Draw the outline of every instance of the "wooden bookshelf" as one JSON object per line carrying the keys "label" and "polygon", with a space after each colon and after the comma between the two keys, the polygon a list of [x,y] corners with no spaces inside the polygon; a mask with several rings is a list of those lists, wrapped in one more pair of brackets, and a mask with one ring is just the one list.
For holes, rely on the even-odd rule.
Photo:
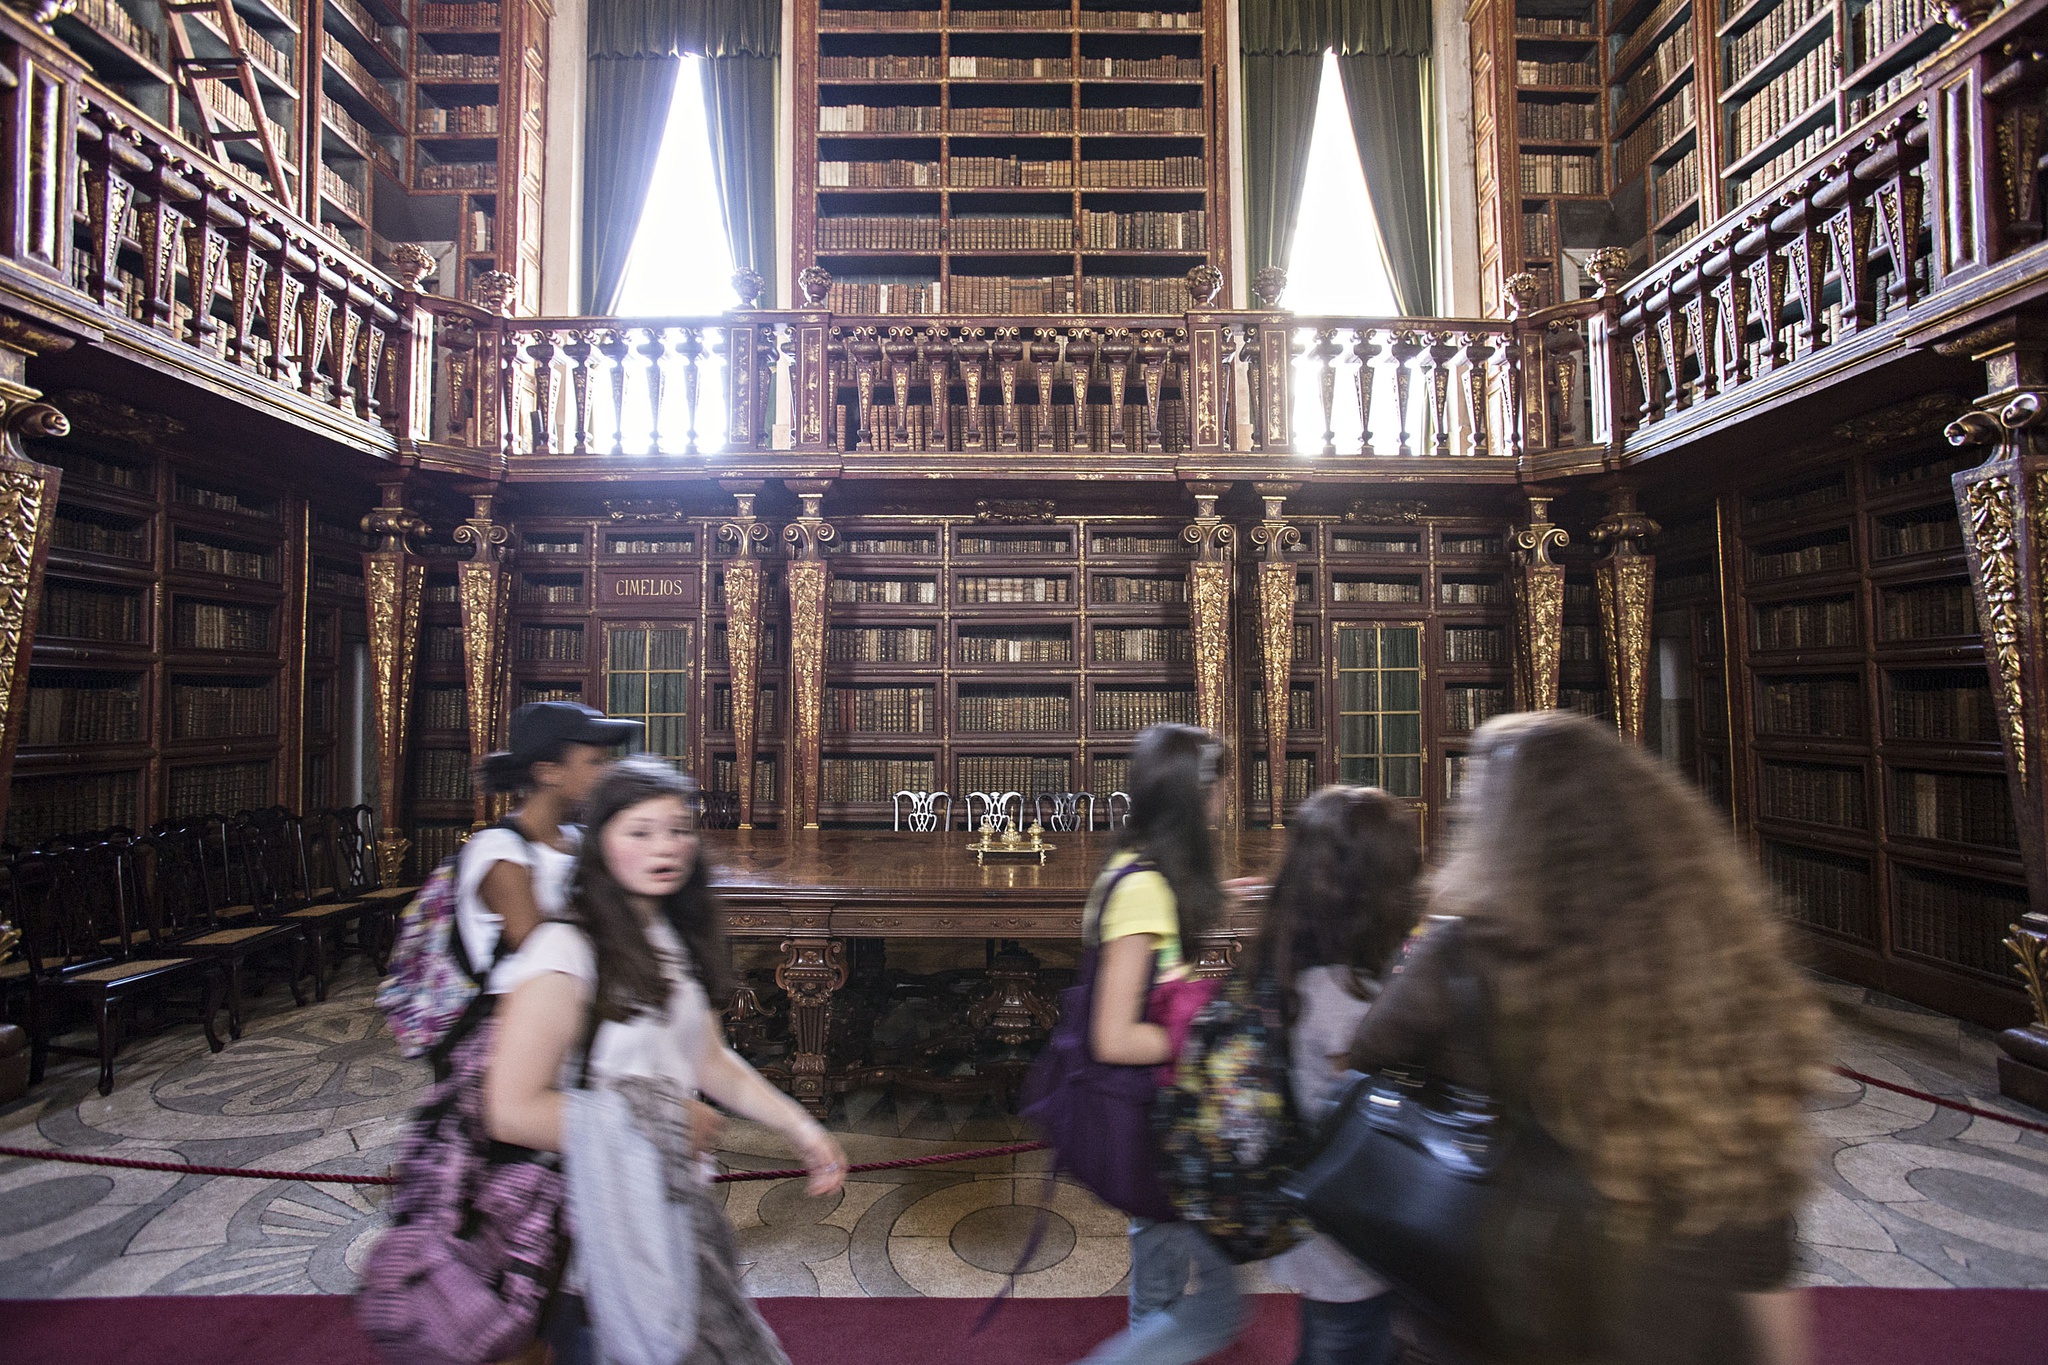
{"label": "wooden bookshelf", "polygon": [[1476,0],[1469,10],[1483,289],[1489,310],[1503,308],[1505,279],[1523,270],[1537,278],[1539,304],[1567,301],[1579,271],[1564,253],[1611,245],[1627,247],[1638,270],[1661,260],[1716,222],[1787,180],[1825,148],[1898,102],[1916,65],[1952,34],[1930,0]]}
{"label": "wooden bookshelf", "polygon": [[928,0],[888,9],[864,0],[829,0],[796,10],[796,165],[817,168],[816,181],[796,187],[795,267],[823,266],[834,275],[831,306],[840,312],[906,314],[1178,313],[1185,308],[1187,270],[1208,262],[1228,271],[1229,175],[1224,120],[1223,9],[1191,3],[1137,14],[1102,0],[991,4]]}
{"label": "wooden bookshelf", "polygon": [[1877,985],[1910,983],[1917,999],[1947,999],[1968,1014],[1967,1000],[2007,989],[2004,928],[2026,901],[2016,833],[1949,478],[1970,457],[1922,443],[1824,467],[1724,499],[1736,595],[1738,685],[1731,694],[1741,751],[1738,774],[1762,864],[1784,891],[1790,913],[1815,941],[1822,965]]}

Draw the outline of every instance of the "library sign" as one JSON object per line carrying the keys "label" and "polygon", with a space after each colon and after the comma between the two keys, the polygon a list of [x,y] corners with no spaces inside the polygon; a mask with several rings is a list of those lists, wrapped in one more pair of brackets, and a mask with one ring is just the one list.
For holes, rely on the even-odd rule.
{"label": "library sign", "polygon": [[608,604],[695,606],[699,597],[699,581],[696,574],[657,574],[618,572],[600,572],[598,576],[598,602]]}

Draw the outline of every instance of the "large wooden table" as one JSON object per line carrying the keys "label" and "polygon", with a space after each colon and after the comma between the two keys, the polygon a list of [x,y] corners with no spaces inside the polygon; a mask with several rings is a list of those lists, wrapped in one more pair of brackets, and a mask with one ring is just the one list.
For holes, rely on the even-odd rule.
{"label": "large wooden table", "polygon": [[[1078,942],[1084,901],[1115,840],[1105,833],[1054,833],[1046,837],[1056,848],[1045,861],[990,858],[977,864],[966,831],[920,834],[854,830],[756,831],[704,831],[703,844],[735,938],[780,942],[775,981],[788,994],[792,1049],[788,1078],[792,1094],[816,1110],[857,1078],[828,1075],[827,1045],[833,995],[847,983],[851,939],[1028,940]],[[995,1036],[1021,1041],[1049,1027],[1052,1006],[1033,986],[1028,969],[1005,969],[1000,959],[991,968],[990,996],[973,1011]],[[1250,830],[1219,843],[1219,874],[1226,878],[1268,876],[1277,860],[1284,835]],[[1235,961],[1239,939],[1256,928],[1256,897],[1237,901],[1223,932],[1193,946],[1199,970],[1220,974]]]}

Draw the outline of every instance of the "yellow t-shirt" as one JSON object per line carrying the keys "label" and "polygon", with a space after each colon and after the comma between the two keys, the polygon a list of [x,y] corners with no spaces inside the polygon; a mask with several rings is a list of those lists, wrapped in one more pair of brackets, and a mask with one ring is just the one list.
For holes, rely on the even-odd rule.
{"label": "yellow t-shirt", "polygon": [[[1152,935],[1158,939],[1154,983],[1186,976],[1187,968],[1183,958],[1176,901],[1169,884],[1161,873],[1148,869],[1129,873],[1119,880],[1104,906],[1092,897],[1083,928],[1101,943],[1138,934]],[[1140,855],[1128,850],[1113,856],[1098,880],[1098,886]]]}

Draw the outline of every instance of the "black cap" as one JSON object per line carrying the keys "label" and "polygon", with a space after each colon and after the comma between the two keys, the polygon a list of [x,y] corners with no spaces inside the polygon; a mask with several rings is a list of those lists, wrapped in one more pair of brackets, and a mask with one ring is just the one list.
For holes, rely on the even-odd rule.
{"label": "black cap", "polygon": [[535,762],[560,743],[576,743],[611,748],[637,738],[645,728],[640,721],[609,718],[597,710],[573,702],[549,701],[525,704],[515,711],[510,723],[509,750],[514,758],[526,763]]}

